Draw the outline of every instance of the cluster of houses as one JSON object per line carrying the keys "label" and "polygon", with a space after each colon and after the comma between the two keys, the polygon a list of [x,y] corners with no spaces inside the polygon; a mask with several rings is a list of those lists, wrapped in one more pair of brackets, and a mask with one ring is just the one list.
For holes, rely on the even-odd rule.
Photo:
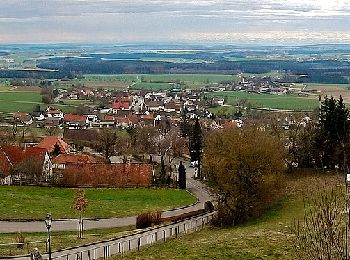
{"label": "cluster of houses", "polygon": [[[7,185],[38,184],[68,186],[70,187],[83,186],[90,186],[94,187],[109,186],[117,187],[134,186],[148,186],[152,185],[153,177],[153,170],[152,165],[141,163],[123,163],[113,164],[105,163],[103,159],[86,154],[78,154],[74,153],[70,145],[58,137],[52,136],[44,137],[41,142],[33,146],[22,147],[13,145],[8,145],[0,148],[0,185]],[[34,169],[33,164],[39,165],[39,169]]]}
{"label": "cluster of houses", "polygon": [[241,91],[251,93],[263,93],[277,95],[282,95],[286,94],[290,91],[293,84],[289,83],[281,82],[275,80],[270,77],[254,77],[256,76],[246,77],[240,75],[240,81],[236,83],[232,82],[223,83],[210,85],[205,88],[205,90],[210,92],[225,91]]}
{"label": "cluster of houses", "polygon": [[181,113],[184,109],[191,113],[201,108],[201,100],[198,93],[188,92],[172,92],[166,91],[162,92],[146,91],[133,92],[127,91],[115,91],[112,96],[108,97],[109,103],[108,107],[104,108],[92,107],[80,114],[65,113],[58,109],[55,109],[53,104],[44,111],[39,111],[31,113],[18,112],[13,114],[13,120],[17,125],[28,126],[33,125],[37,127],[64,127],[70,129],[77,129],[115,127],[120,127],[125,128],[129,126],[155,126],[159,121],[166,120],[176,124],[180,119]]}

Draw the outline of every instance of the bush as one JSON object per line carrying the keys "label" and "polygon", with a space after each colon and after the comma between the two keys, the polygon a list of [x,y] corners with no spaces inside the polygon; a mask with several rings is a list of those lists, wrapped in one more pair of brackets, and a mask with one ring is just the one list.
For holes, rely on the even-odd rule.
{"label": "bush", "polygon": [[204,164],[204,174],[208,177],[209,183],[219,195],[218,206],[218,225],[223,226],[236,225],[259,216],[277,200],[281,186],[284,168],[284,148],[280,140],[270,134],[266,131],[260,131],[256,128],[252,128],[236,129],[226,129],[219,131],[212,132],[208,137],[206,141],[204,156],[203,160]]}
{"label": "bush", "polygon": [[17,248],[22,249],[24,248],[25,239],[24,235],[20,232],[17,232],[16,235],[15,239],[17,244],[18,242],[19,244],[18,243]]}
{"label": "bush", "polygon": [[151,212],[143,213],[137,216],[136,223],[136,227],[137,229],[141,229],[150,227],[154,225],[159,225],[161,222],[161,214],[158,210],[157,212]]}
{"label": "bush", "polygon": [[210,201],[206,201],[204,204],[204,209],[208,212],[213,212],[214,210],[214,206],[212,202]]}

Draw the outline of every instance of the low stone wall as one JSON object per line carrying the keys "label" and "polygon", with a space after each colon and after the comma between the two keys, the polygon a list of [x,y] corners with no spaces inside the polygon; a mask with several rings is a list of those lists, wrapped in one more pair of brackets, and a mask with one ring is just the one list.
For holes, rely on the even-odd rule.
{"label": "low stone wall", "polygon": [[[205,225],[211,221],[215,213],[214,211],[206,214],[182,221],[158,227],[147,229],[136,233],[111,240],[69,250],[54,253],[52,257],[53,260],[66,260],[89,259],[89,260],[106,259],[113,255],[123,255],[128,252],[132,251],[139,250],[144,246],[151,245],[155,243],[164,242],[170,238],[179,236],[191,232],[201,230]],[[47,259],[48,255],[44,255],[44,259]]]}

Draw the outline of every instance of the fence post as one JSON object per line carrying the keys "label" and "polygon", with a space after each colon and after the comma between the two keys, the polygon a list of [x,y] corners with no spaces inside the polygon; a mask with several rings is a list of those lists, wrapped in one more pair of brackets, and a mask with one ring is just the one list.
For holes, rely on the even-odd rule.
{"label": "fence post", "polygon": [[164,228],[163,232],[163,236],[165,242],[166,240],[166,230]]}

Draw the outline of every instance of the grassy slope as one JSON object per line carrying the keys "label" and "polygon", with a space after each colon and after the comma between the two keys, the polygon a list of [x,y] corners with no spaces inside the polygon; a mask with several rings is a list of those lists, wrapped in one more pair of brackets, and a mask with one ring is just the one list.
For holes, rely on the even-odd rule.
{"label": "grassy slope", "polygon": [[[167,209],[190,204],[195,202],[195,198],[185,191],[169,189],[137,188],[139,189],[86,189],[86,196],[89,201],[89,205],[84,215],[86,217],[95,218],[93,217],[101,218],[137,215],[141,212],[152,210]],[[25,187],[16,187],[0,186],[0,219],[43,219],[47,212],[51,212],[54,218],[67,218],[76,217],[76,213],[72,208],[73,199],[76,191],[75,189],[53,188]]]}
{"label": "grassy slope", "polygon": [[[318,190],[323,184],[327,183],[328,187],[335,186],[341,177],[337,176],[317,175],[309,175],[311,176],[296,178],[287,178],[286,197],[260,218],[247,224],[235,227],[219,229],[220,228],[209,227],[199,232],[186,235],[180,238],[176,239],[144,249],[140,252],[134,252],[123,257],[123,259],[212,259],[273,259],[297,259],[296,252],[292,245],[292,237],[289,226],[290,227],[294,219],[299,219],[303,217],[304,209],[304,204],[303,199],[306,195]],[[120,259],[120,257],[116,256],[111,259]]]}

